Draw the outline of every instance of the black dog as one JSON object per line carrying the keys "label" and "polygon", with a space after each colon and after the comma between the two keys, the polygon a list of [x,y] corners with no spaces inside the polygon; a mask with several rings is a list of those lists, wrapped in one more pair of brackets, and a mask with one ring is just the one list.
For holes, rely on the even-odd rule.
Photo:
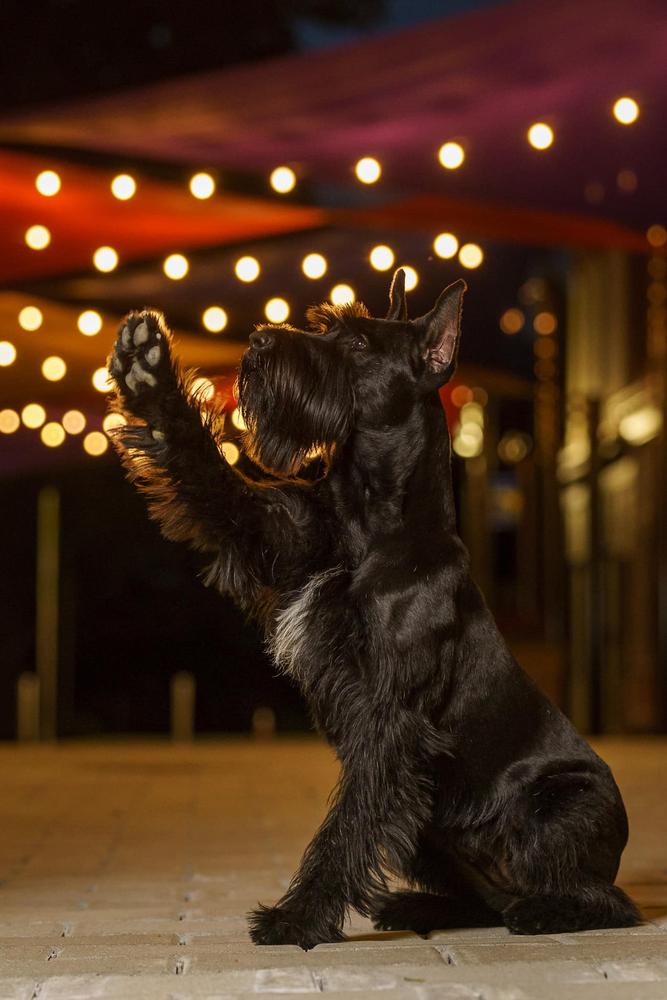
{"label": "black dog", "polygon": [[[451,284],[426,316],[408,321],[403,270],[395,274],[387,319],[373,319],[361,304],[312,308],[307,333],[285,325],[260,327],[253,333],[239,373],[239,400],[248,428],[246,445],[256,474],[241,474],[221,457],[219,419],[206,413],[170,352],[170,337],[158,313],[131,313],[120,330],[110,366],[117,388],[116,407],[129,418],[117,441],[129,474],[147,495],[151,510],[167,538],[186,541],[212,559],[207,579],[259,619],[276,664],[299,683],[319,727],[335,749],[343,768],[333,806],[306,852],[286,894],[275,907],[261,907],[250,916],[252,939],[259,944],[295,943],[305,948],[339,939],[348,906],[373,917],[379,929],[430,929],[503,923],[520,935],[632,925],[641,919],[631,901],[613,883],[627,838],[626,814],[612,774],[565,718],[533,685],[511,656],[469,572],[467,552],[457,536],[450,470],[450,443],[437,389],[453,375],[457,356],[464,282]],[[421,891],[389,893],[386,873],[398,874]],[[298,473],[315,450],[326,471],[318,477]]]}

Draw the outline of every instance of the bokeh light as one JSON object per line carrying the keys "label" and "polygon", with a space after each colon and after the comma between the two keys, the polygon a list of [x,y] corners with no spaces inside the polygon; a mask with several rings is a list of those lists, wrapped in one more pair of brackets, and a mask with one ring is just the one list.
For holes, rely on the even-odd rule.
{"label": "bokeh light", "polygon": [[527,134],[528,141],[532,147],[538,150],[544,150],[550,147],[554,141],[554,133],[552,128],[547,124],[543,122],[538,122],[529,127]]}
{"label": "bokeh light", "polygon": [[206,309],[202,315],[202,322],[204,326],[209,332],[218,333],[222,331],[227,325],[228,319],[226,311],[221,306],[211,306]]}
{"label": "bokeh light", "polygon": [[332,288],[329,299],[333,305],[342,305],[349,304],[355,301],[355,293],[351,286],[345,283],[339,283]]}
{"label": "bokeh light", "polygon": [[102,318],[99,313],[94,310],[86,310],[78,316],[77,324],[79,331],[86,336],[92,336],[97,334],[102,328]]}
{"label": "bokeh light", "polygon": [[360,159],[355,166],[355,173],[358,179],[365,184],[371,184],[377,182],[381,175],[382,170],[379,161],[372,157],[368,156]]}
{"label": "bokeh light", "polygon": [[484,258],[483,250],[477,244],[471,243],[466,243],[459,249],[458,259],[461,265],[469,269],[474,269],[480,266]]}
{"label": "bokeh light", "polygon": [[41,366],[41,370],[43,377],[49,381],[59,381],[66,375],[67,367],[65,360],[58,356],[49,356],[43,362]]}
{"label": "bokeh light", "polygon": [[252,282],[260,275],[260,265],[257,259],[251,256],[245,256],[236,261],[235,268],[235,274],[238,279],[245,282]]}
{"label": "bokeh light", "polygon": [[214,194],[216,187],[215,180],[210,174],[203,172],[199,172],[191,177],[189,184],[190,191],[193,196],[199,200],[205,200],[209,198]]}
{"label": "bokeh light", "polygon": [[191,394],[200,402],[207,402],[214,398],[215,392],[215,386],[208,378],[201,376],[194,379],[191,386]]}
{"label": "bokeh light", "polygon": [[417,286],[419,279],[419,275],[415,268],[410,265],[401,265],[401,266],[405,273],[405,287],[406,291],[411,291]]}
{"label": "bokeh light", "polygon": [[443,259],[449,259],[455,256],[459,247],[459,242],[457,238],[454,234],[445,232],[437,235],[433,243],[433,248],[437,256]]}
{"label": "bokeh light", "polygon": [[233,411],[231,415],[231,419],[234,426],[239,430],[243,431],[247,429],[246,425],[241,412],[237,406]]}
{"label": "bokeh light", "polygon": [[613,106],[612,111],[614,118],[621,124],[628,125],[634,123],[639,116],[640,111],[638,103],[632,98],[625,96],[616,100]]}
{"label": "bokeh light", "polygon": [[302,260],[302,270],[305,275],[311,279],[319,279],[326,273],[328,265],[325,257],[318,253],[310,253]]}
{"label": "bokeh light", "polygon": [[73,435],[79,434],[85,429],[86,423],[86,419],[83,413],[77,410],[69,410],[62,416],[62,425],[67,433]]}
{"label": "bokeh light", "polygon": [[15,361],[17,354],[15,346],[10,341],[0,341],[0,366],[5,367],[9,366]]}
{"label": "bokeh light", "polygon": [[181,254],[176,253],[168,256],[163,263],[163,269],[166,276],[175,281],[183,279],[187,274],[189,270],[189,263],[186,257]]}
{"label": "bokeh light", "polygon": [[125,425],[127,422],[125,418],[122,414],[115,412],[111,412],[105,416],[102,424],[104,431],[108,434],[115,429]]}
{"label": "bokeh light", "polygon": [[513,307],[506,310],[500,318],[499,324],[503,333],[510,336],[519,333],[525,324],[525,317],[523,312],[517,308]]}
{"label": "bokeh light", "polygon": [[52,421],[44,425],[41,430],[40,435],[43,444],[49,447],[58,447],[65,441],[66,435],[65,431],[61,424]]}
{"label": "bokeh light", "polygon": [[57,194],[61,188],[61,179],[57,172],[50,170],[45,170],[38,175],[35,181],[35,185],[38,192],[45,197],[51,197]]}
{"label": "bokeh light", "polygon": [[270,176],[270,184],[273,190],[282,194],[288,193],[294,189],[296,182],[296,176],[294,171],[290,168],[286,166],[279,166],[274,169]]}
{"label": "bokeh light", "polygon": [[19,325],[26,331],[34,331],[40,328],[43,322],[43,315],[40,309],[34,306],[26,306],[20,310],[18,318]]}
{"label": "bokeh light", "polygon": [[239,448],[232,442],[226,441],[222,443],[221,450],[223,456],[230,465],[236,464],[240,456]]}
{"label": "bokeh light", "polygon": [[557,321],[556,316],[552,313],[547,311],[543,311],[536,314],[533,321],[533,330],[539,335],[547,336],[553,334],[557,328]]}
{"label": "bokeh light", "polygon": [[112,179],[111,186],[111,190],[114,197],[119,200],[124,201],[131,199],[137,191],[137,185],[135,180],[130,174],[119,174]]}
{"label": "bokeh light", "polygon": [[118,255],[114,248],[107,246],[103,246],[96,249],[93,255],[93,262],[96,269],[104,273],[108,273],[112,271],[117,267],[119,260]]}
{"label": "bokeh light", "polygon": [[94,387],[97,391],[105,393],[111,391],[113,388],[113,383],[106,367],[100,367],[93,373],[91,381]]}
{"label": "bokeh light", "polygon": [[286,300],[280,297],[274,297],[267,302],[265,306],[265,315],[270,322],[277,323],[282,323],[288,318],[290,311],[290,307]]}
{"label": "bokeh light", "polygon": [[392,267],[395,257],[393,250],[389,246],[383,245],[377,245],[371,250],[369,258],[373,268],[380,271],[385,271]]}
{"label": "bokeh light", "polygon": [[441,146],[438,152],[438,158],[440,163],[444,168],[452,170],[461,166],[464,161],[465,157],[464,149],[458,142],[448,141]]}
{"label": "bokeh light", "polygon": [[26,427],[32,429],[37,429],[43,424],[46,418],[46,413],[43,407],[37,403],[29,403],[21,410],[21,420]]}
{"label": "bokeh light", "polygon": [[108,439],[101,431],[92,431],[85,436],[83,440],[83,447],[87,454],[96,457],[102,455],[108,448]]}
{"label": "bokeh light", "polygon": [[29,248],[35,250],[42,250],[49,246],[51,239],[51,234],[49,230],[46,226],[37,224],[29,227],[25,233],[24,239]]}
{"label": "bokeh light", "polygon": [[20,427],[20,418],[17,412],[11,409],[3,409],[0,413],[0,433],[9,434],[13,433]]}

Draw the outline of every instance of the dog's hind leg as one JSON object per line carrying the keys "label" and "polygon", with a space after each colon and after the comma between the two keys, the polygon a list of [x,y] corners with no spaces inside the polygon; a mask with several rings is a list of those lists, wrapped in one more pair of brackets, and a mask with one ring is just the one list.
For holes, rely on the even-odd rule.
{"label": "dog's hind leg", "polygon": [[590,884],[582,887],[571,895],[535,895],[520,899],[509,905],[502,913],[503,921],[512,933],[528,935],[573,932],[596,929],[634,926],[641,922],[641,916],[632,902],[618,886]]}
{"label": "dog's hind leg", "polygon": [[377,930],[410,930],[422,936],[434,930],[494,926],[499,926],[503,919],[481,899],[472,893],[467,899],[414,891],[400,891],[387,894],[373,912],[373,923]]}

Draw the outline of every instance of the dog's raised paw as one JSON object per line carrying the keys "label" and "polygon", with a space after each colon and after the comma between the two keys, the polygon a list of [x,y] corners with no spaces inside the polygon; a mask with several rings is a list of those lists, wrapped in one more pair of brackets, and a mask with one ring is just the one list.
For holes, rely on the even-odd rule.
{"label": "dog's raised paw", "polygon": [[295,944],[305,950],[309,950],[318,944],[328,942],[343,941],[344,937],[339,929],[330,925],[320,926],[307,915],[304,915],[281,906],[267,907],[261,905],[248,915],[250,935],[254,943],[260,945],[280,945]]}
{"label": "dog's raised paw", "polygon": [[169,368],[169,348],[168,337],[159,314],[148,311],[131,314],[126,318],[119,331],[109,365],[110,372],[120,392],[124,395],[132,397],[157,387],[160,379]]}

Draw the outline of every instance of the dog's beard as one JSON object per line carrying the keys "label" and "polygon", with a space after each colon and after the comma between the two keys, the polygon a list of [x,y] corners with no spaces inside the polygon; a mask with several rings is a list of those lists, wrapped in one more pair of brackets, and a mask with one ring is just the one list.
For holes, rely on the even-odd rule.
{"label": "dog's beard", "polygon": [[352,410],[352,393],[347,373],[329,345],[299,343],[299,333],[289,334],[269,352],[258,354],[248,351],[243,358],[238,379],[238,401],[247,429],[244,443],[250,457],[268,471],[282,475],[295,475],[306,460],[315,452],[329,458],[335,447],[343,442],[349,432]]}

